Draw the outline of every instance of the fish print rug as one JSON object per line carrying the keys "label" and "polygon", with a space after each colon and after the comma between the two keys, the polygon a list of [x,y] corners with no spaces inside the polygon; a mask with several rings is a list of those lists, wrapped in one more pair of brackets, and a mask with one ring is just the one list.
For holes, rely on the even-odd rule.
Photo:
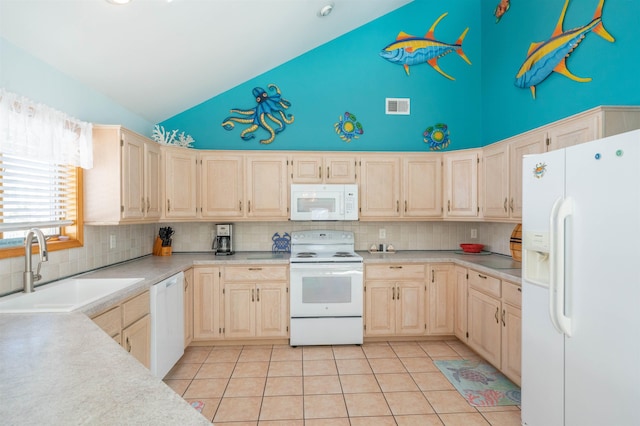
{"label": "fish print rug", "polygon": [[437,360],[433,362],[460,393],[472,406],[482,406],[520,405],[521,399],[521,389],[492,366],[484,362],[473,360]]}

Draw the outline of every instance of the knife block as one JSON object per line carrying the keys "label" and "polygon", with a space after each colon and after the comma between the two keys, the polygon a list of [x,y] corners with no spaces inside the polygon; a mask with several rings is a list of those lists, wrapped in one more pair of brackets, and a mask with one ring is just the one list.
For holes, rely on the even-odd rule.
{"label": "knife block", "polygon": [[154,243],[152,254],[156,256],[170,256],[172,253],[172,248],[171,246],[165,247],[162,246],[162,240],[158,237],[156,237],[156,239]]}

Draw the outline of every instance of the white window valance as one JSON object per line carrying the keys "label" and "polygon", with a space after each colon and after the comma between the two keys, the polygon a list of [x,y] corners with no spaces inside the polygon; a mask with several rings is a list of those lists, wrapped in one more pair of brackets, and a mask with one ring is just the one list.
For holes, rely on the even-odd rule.
{"label": "white window valance", "polygon": [[43,161],[53,164],[63,164],[77,166],[87,169],[92,167],[93,163],[92,134],[92,124],[78,120],[52,108],[35,102],[25,97],[0,89],[0,152],[26,158]]}

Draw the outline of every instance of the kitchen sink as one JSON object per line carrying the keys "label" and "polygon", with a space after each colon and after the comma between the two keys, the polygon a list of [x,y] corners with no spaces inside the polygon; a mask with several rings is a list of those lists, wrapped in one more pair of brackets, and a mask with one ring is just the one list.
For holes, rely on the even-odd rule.
{"label": "kitchen sink", "polygon": [[124,289],[129,286],[143,280],[143,278],[120,278],[92,279],[70,278],[39,287],[33,293],[20,293],[0,298],[0,313],[22,313],[45,312],[70,312]]}

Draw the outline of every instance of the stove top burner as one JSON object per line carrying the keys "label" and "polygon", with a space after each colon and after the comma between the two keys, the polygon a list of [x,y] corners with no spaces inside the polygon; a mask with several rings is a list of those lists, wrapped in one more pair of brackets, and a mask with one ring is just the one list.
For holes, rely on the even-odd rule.
{"label": "stove top burner", "polygon": [[337,252],[332,256],[335,257],[354,257],[355,255],[353,253],[349,252]]}
{"label": "stove top burner", "polygon": [[301,252],[297,254],[296,257],[301,258],[312,258],[317,256],[318,255],[314,252]]}

